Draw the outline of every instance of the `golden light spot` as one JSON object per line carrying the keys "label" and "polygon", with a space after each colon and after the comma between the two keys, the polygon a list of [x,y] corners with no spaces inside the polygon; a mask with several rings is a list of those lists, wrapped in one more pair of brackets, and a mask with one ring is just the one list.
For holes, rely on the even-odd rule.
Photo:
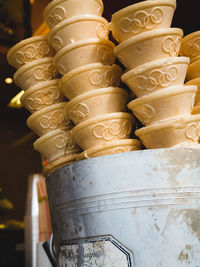
{"label": "golden light spot", "polygon": [[9,84],[13,83],[13,79],[10,77],[6,77],[8,78],[5,78],[4,82],[5,80],[5,83]]}

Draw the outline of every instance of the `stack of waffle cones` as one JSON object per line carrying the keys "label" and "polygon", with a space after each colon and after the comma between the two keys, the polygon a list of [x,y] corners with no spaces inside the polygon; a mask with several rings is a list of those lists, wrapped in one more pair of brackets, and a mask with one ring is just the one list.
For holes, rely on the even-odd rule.
{"label": "stack of waffle cones", "polygon": [[114,51],[117,57],[126,68],[126,72],[122,76],[122,81],[128,85],[136,97],[127,106],[142,123],[145,126],[135,131],[136,134],[147,148],[166,148],[176,146],[190,146],[197,145],[200,133],[199,129],[200,125],[200,116],[190,115],[193,109],[195,97],[197,89],[196,85],[184,85],[184,82],[189,62],[189,57],[178,57],[179,52],[183,35],[183,31],[178,28],[170,28],[173,16],[176,6],[176,1],[172,0],[160,0],[148,1],[149,0],[129,6],[113,14],[110,26],[113,36],[120,44],[116,47]]}
{"label": "stack of waffle cones", "polygon": [[[93,0],[81,2],[82,9],[77,8],[78,1],[61,1],[53,0],[46,8],[44,14],[44,19],[46,23],[51,29],[49,35],[49,43],[54,47],[57,52],[54,58],[54,65],[62,76],[59,83],[60,89],[69,100],[65,110],[67,117],[76,125],[71,131],[72,137],[75,141],[84,151],[80,158],[89,158],[97,155],[101,155],[133,150],[140,148],[140,144],[138,140],[129,139],[134,125],[134,117],[130,114],[126,112],[126,105],[128,98],[128,93],[123,89],[118,87],[120,82],[120,77],[122,72],[120,67],[114,64],[115,58],[113,51],[115,47],[114,43],[108,40],[109,31],[108,26],[108,22],[101,16],[103,11],[103,3],[99,0]],[[66,15],[56,21],[58,11],[62,10]],[[51,22],[54,17],[54,23],[48,23]]]}
{"label": "stack of waffle cones", "polygon": [[190,62],[187,73],[186,78],[187,82],[186,85],[196,85],[198,88],[195,100],[194,107],[192,113],[195,114],[200,114],[200,31],[196,31],[188,35],[183,38],[181,47],[180,51],[180,55],[189,57],[190,58]]}

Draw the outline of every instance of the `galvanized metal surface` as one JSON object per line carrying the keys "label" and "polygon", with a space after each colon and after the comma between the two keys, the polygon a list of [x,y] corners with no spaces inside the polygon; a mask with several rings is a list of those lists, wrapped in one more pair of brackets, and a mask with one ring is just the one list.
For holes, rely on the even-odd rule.
{"label": "galvanized metal surface", "polygon": [[[133,254],[134,261],[128,266],[143,267],[149,266],[154,267],[160,266],[165,267],[171,266],[175,267],[200,267],[200,148],[195,148],[167,149],[136,151],[100,157],[75,163],[61,168],[50,174],[47,178],[47,186],[49,198],[55,242],[58,258],[62,256],[61,252],[65,247],[66,255],[70,250],[72,244],[78,244],[84,241],[90,247],[91,240],[97,237],[112,236]],[[73,256],[70,265],[60,261],[60,266],[76,266],[80,267],[93,266],[108,266],[98,261],[99,257],[95,258],[95,264],[91,265],[92,260],[76,264],[77,257]],[[78,247],[74,255],[78,254]],[[85,251],[81,257],[84,259]],[[120,267],[115,264],[111,266]]]}

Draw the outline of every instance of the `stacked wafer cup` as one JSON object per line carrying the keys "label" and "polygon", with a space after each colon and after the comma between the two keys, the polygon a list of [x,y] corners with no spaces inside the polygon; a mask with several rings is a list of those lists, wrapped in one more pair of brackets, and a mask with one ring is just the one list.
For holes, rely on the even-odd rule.
{"label": "stacked wafer cup", "polygon": [[75,141],[84,151],[80,159],[125,151],[135,150],[140,148],[140,142],[137,140],[129,139],[135,121],[133,116],[129,113],[125,112],[128,95],[126,91],[118,87],[122,71],[120,67],[114,64],[116,58],[113,52],[115,45],[108,38],[109,33],[108,26],[108,22],[101,16],[103,11],[103,2],[100,0],[53,0],[46,8],[44,12],[44,19],[50,30],[48,39],[50,44],[57,52],[54,58],[54,65],[62,76],[59,85],[60,89],[69,100],[65,109],[65,113],[76,126],[70,131],[72,136]]}
{"label": "stacked wafer cup", "polygon": [[190,64],[189,64],[187,73],[186,78],[187,82],[186,85],[196,85],[198,88],[193,109],[192,114],[200,114],[200,31],[196,31],[188,35],[183,38],[180,51],[180,55],[182,56],[186,56],[190,58]]}
{"label": "stacked wafer cup", "polygon": [[69,132],[72,127],[71,123],[64,112],[64,108],[66,104],[66,99],[59,89],[58,84],[59,79],[56,79],[57,72],[53,65],[53,58],[55,54],[55,50],[49,45],[46,37],[42,36],[35,36],[21,41],[10,49],[7,56],[8,61],[14,68],[18,69],[14,75],[14,82],[25,91],[21,98],[22,104],[32,113],[27,120],[27,124],[40,138],[34,143],[35,149],[39,151],[43,156],[45,162],[52,163],[68,154],[72,154],[81,150],[69,136]]}
{"label": "stacked wafer cup", "polygon": [[128,107],[142,123],[145,126],[135,131],[136,134],[147,148],[165,148],[175,146],[189,146],[198,144],[199,134],[199,123],[200,119],[199,115],[194,116],[190,115],[193,108],[197,87],[184,85],[185,78],[189,62],[189,57],[178,57],[183,34],[183,30],[176,28],[170,28],[173,16],[176,6],[176,1],[172,0],[148,0],[127,7],[113,14],[110,26],[113,36],[120,44],[115,48],[114,52],[123,65],[127,68],[125,72],[122,76],[122,81],[128,85],[137,98],[128,104]]}

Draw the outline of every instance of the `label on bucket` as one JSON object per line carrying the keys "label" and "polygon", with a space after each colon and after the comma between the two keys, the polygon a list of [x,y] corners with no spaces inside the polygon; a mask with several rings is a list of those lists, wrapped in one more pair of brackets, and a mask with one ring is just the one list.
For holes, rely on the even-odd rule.
{"label": "label on bucket", "polygon": [[120,243],[111,236],[101,237],[89,239],[83,239],[71,242],[67,241],[60,247],[59,260],[59,267],[134,267],[132,256],[132,252],[126,248]]}

